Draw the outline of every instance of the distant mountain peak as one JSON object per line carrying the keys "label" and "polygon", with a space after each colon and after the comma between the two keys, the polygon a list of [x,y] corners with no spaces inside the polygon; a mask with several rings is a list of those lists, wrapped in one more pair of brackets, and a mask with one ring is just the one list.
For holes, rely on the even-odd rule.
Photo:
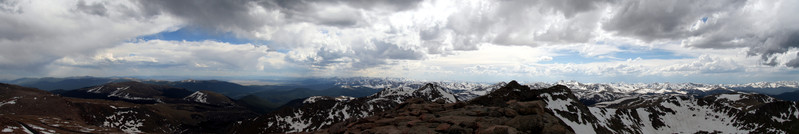
{"label": "distant mountain peak", "polygon": [[441,88],[437,85],[431,83],[427,83],[424,87],[420,88],[413,93],[413,97],[418,97],[424,99],[428,101],[436,102],[437,101],[442,101],[446,103],[449,103],[458,102],[458,100],[455,96],[455,95]]}
{"label": "distant mountain peak", "polygon": [[183,100],[184,100],[201,103],[206,104],[221,106],[235,105],[235,102],[226,96],[225,96],[221,94],[210,91],[204,90],[199,90],[201,91],[196,91],[188,96],[184,97]]}

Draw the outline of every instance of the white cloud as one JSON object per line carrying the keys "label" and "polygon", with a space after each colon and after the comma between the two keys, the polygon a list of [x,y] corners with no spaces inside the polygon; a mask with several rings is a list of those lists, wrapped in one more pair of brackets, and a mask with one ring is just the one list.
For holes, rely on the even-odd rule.
{"label": "white cloud", "polygon": [[[517,77],[550,77],[557,78],[582,77],[648,77],[715,76],[741,74],[752,76],[772,75],[796,70],[798,47],[794,37],[799,35],[799,20],[791,14],[797,10],[795,1],[687,1],[679,0],[657,1],[531,1],[521,0],[499,1],[486,0],[362,1],[339,0],[333,1],[283,1],[273,0],[251,1],[216,1],[194,0],[152,1],[36,1],[15,0],[0,2],[0,48],[0,77],[40,76],[57,75],[86,75],[81,73],[108,75],[148,74],[189,75],[198,70],[204,75],[238,75],[353,76],[380,76],[448,79],[454,77],[467,79]],[[232,44],[210,41],[187,42],[158,40],[142,41],[130,40],[138,37],[168,31],[174,31],[181,28],[196,28],[219,33],[232,33],[238,38],[268,42],[264,45]],[[654,52],[666,57],[646,58],[646,53],[639,59],[624,55],[639,51]],[[577,62],[562,57],[576,57],[595,61]]]}
{"label": "white cloud", "polygon": [[[195,72],[202,76],[201,72],[251,72],[255,74],[259,72],[267,72],[272,73],[280,71],[292,70],[296,70],[291,63],[287,62],[285,54],[273,51],[265,46],[254,45],[250,44],[232,44],[213,41],[201,41],[197,42],[175,41],[150,40],[125,43],[115,47],[99,50],[96,55],[88,56],[70,56],[58,59],[50,68],[61,68],[107,70],[113,70],[113,72],[95,74],[104,76],[115,75],[128,75],[135,74],[142,71],[149,71],[161,73],[164,75],[174,75],[184,73]],[[65,76],[80,75],[86,75],[82,72],[66,71],[55,71],[53,75]],[[179,72],[170,72],[177,70]]]}
{"label": "white cloud", "polygon": [[[0,48],[0,69],[7,70],[23,74],[42,72],[42,67],[64,56],[93,55],[95,50],[112,47],[121,42],[136,36],[156,33],[170,29],[180,24],[180,21],[168,16],[149,16],[145,14],[140,14],[141,10],[133,4],[126,1],[105,1],[101,2],[67,1],[39,1],[13,0],[0,3],[4,7],[15,7],[15,9],[0,11]],[[86,12],[76,7],[91,5],[95,10]]]}

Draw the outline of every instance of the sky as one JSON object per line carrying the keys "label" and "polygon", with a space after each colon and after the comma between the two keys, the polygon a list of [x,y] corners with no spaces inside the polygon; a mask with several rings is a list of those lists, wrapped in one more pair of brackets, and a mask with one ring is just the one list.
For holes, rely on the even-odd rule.
{"label": "sky", "polygon": [[530,0],[263,0],[108,0],[0,0],[0,79],[13,79],[27,77],[110,76],[143,76],[252,78],[293,77],[299,78],[320,77],[398,77],[423,80],[492,81],[522,80],[538,81],[576,80],[582,82],[683,82],[708,83],[743,83],[765,81],[799,81],[799,8],[799,1],[793,0],[604,0],[591,1],[571,0],[544,1]]}

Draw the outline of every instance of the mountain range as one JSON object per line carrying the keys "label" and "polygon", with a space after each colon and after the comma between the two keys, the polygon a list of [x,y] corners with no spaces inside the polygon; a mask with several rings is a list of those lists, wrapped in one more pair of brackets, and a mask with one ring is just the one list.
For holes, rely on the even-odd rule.
{"label": "mountain range", "polygon": [[3,128],[2,132],[8,132],[19,133],[23,132],[40,133],[193,133],[225,133],[228,127],[236,121],[256,117],[258,114],[230,100],[225,96],[205,91],[193,92],[180,88],[132,82],[120,82],[68,91],[60,95],[37,89],[5,84],[0,84],[0,124]]}
{"label": "mountain range", "polygon": [[26,78],[23,83],[39,83],[41,87],[59,87],[46,84],[76,82],[64,87],[81,87],[72,89],[43,90],[7,84],[0,84],[0,126],[4,132],[80,133],[271,133],[305,132],[326,133],[583,133],[799,133],[791,128],[799,128],[799,104],[793,100],[797,94],[797,82],[765,82],[742,84],[652,83],[583,83],[572,81],[521,83],[515,81],[494,83],[454,82],[434,82],[389,78],[332,78],[304,80],[298,83],[280,85],[246,86],[230,82],[211,80],[160,81],[122,78],[73,77],[69,78],[47,78],[45,83]]}

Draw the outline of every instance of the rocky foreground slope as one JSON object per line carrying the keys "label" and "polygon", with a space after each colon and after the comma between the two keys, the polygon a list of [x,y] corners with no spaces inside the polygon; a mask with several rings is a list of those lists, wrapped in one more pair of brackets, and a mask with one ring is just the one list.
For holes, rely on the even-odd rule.
{"label": "rocky foreground slope", "polygon": [[[3,133],[137,133],[223,133],[236,121],[254,117],[258,115],[248,109],[218,98],[218,94],[209,92],[205,95],[197,95],[205,92],[191,92],[184,89],[149,85],[140,83],[124,82],[126,83],[112,83],[100,86],[70,91],[70,95],[87,95],[81,96],[66,97],[36,89],[4,84],[0,84],[0,128]],[[186,96],[176,95],[177,92]]]}

